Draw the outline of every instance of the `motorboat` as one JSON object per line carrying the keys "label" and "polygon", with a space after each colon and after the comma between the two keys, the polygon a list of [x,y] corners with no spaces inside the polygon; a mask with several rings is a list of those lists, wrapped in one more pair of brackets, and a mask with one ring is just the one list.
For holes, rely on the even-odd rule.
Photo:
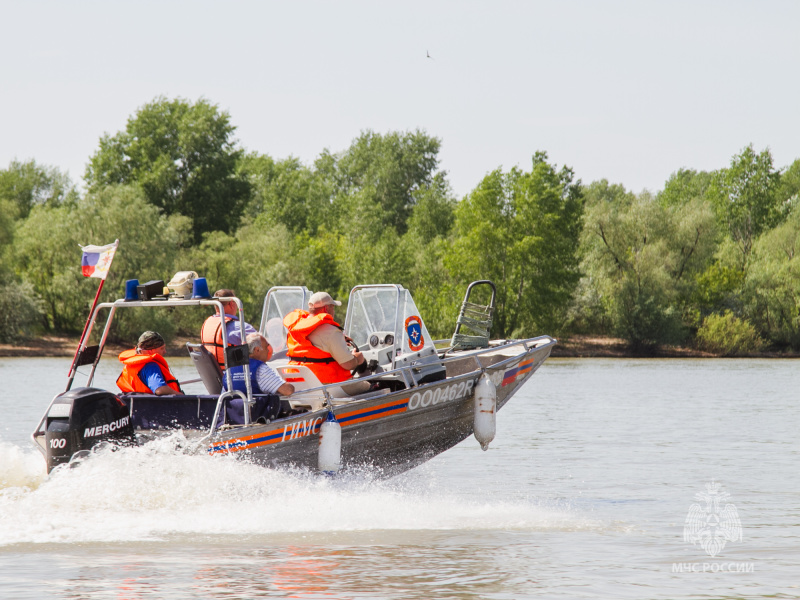
{"label": "motorboat", "polygon": [[[503,407],[546,360],[557,340],[547,335],[533,338],[489,340],[495,305],[495,286],[487,280],[469,284],[450,340],[433,340],[409,291],[399,284],[359,285],[350,291],[343,331],[366,358],[370,369],[348,381],[323,386],[307,366],[288,364],[283,317],[296,308],[305,308],[312,292],[303,286],[281,286],[270,289],[264,300],[259,331],[269,340],[275,352],[269,364],[286,381],[296,389],[288,398],[251,393],[247,345],[226,347],[223,370],[201,344],[186,344],[199,377],[181,383],[202,385],[206,393],[162,396],[127,393],[92,386],[115,317],[120,310],[198,307],[224,312],[223,302],[235,302],[240,315],[241,339],[245,339],[241,299],[158,295],[97,304],[90,315],[87,333],[80,343],[74,364],[85,367],[85,385],[73,387],[77,369],[71,369],[65,391],[53,398],[31,437],[46,459],[48,472],[59,466],[75,464],[106,445],[139,445],[178,431],[187,441],[185,451],[232,456],[268,467],[290,467],[333,473],[367,468],[386,478],[419,465],[473,435],[484,450],[489,446],[496,433],[496,411]],[[244,367],[247,393],[232,389],[230,367]],[[105,324],[96,346],[87,345],[92,329],[106,310]],[[226,331],[222,327],[223,345],[228,346]],[[483,303],[473,301],[478,289]]]}

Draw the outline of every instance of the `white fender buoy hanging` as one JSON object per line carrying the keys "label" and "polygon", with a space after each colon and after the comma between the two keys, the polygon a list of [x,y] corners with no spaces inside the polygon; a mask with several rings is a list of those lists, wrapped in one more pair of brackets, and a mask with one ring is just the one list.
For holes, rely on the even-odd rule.
{"label": "white fender buoy hanging", "polygon": [[332,411],[329,411],[327,420],[321,424],[319,432],[318,465],[319,470],[327,474],[332,474],[338,472],[341,462],[341,426],[336,420]]}
{"label": "white fender buoy hanging", "polygon": [[481,446],[482,450],[487,451],[490,442],[494,439],[496,431],[496,386],[485,372],[480,378],[478,383],[475,388],[474,403],[474,436]]}

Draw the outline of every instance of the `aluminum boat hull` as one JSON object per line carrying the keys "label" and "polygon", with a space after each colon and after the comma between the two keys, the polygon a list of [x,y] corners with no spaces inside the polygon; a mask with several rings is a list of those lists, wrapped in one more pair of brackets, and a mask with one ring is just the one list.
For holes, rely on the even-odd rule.
{"label": "aluminum boat hull", "polygon": [[[443,380],[360,400],[334,402],[335,415],[342,428],[341,462],[343,471],[368,468],[384,476],[392,476],[417,466],[463,441],[473,433],[475,404],[474,389],[483,370],[473,368],[461,373],[473,360],[469,353],[464,353],[462,359],[448,363],[448,377]],[[317,470],[320,427],[327,417],[327,409],[322,409],[261,425],[252,425],[219,432],[213,436],[207,451],[212,454],[229,454],[269,467],[291,466],[313,470]],[[548,357],[556,341],[545,337],[541,342],[520,352],[510,354],[502,346],[491,352],[481,352],[481,363],[496,363],[484,368],[497,389],[496,407],[498,411],[518,391]]]}

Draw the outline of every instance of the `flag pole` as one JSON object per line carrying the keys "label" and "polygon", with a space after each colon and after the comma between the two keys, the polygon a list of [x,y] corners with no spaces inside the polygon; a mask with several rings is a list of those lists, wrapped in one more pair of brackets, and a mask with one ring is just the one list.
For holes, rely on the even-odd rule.
{"label": "flag pole", "polygon": [[[67,390],[69,390],[76,374],[78,358],[86,340],[91,320],[93,314],[105,282],[105,277],[103,277],[97,291],[91,308],[82,332],[79,343],[74,356],[68,375],[68,379]],[[118,247],[120,241],[117,239],[114,244],[115,252]]]}
{"label": "flag pole", "polygon": [[105,282],[103,278],[99,286],[87,319],[82,332],[78,346],[76,350],[68,376],[70,379],[69,383],[71,384],[76,368],[76,362],[84,341],[89,325],[92,316]]}

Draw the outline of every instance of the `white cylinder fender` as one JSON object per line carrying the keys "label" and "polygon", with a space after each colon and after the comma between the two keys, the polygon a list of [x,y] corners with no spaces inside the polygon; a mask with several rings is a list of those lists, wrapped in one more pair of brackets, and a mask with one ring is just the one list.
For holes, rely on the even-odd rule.
{"label": "white cylinder fender", "polygon": [[496,386],[485,372],[480,378],[475,388],[474,403],[474,435],[484,451],[488,449],[489,443],[494,439],[496,431]]}

